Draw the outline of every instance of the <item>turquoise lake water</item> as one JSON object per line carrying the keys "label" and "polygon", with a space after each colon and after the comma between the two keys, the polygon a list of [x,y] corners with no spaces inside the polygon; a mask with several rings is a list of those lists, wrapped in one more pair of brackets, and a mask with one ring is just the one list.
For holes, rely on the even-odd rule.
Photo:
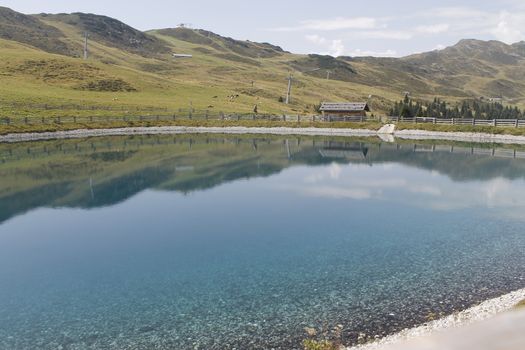
{"label": "turquoise lake water", "polygon": [[525,149],[469,144],[445,144],[383,143],[375,139],[329,138],[200,136],[194,135],[113,137],[0,145],[0,349],[300,349],[308,326],[317,330],[316,339],[328,339],[347,345],[355,344],[361,333],[372,339],[466,308],[481,301],[525,287]]}

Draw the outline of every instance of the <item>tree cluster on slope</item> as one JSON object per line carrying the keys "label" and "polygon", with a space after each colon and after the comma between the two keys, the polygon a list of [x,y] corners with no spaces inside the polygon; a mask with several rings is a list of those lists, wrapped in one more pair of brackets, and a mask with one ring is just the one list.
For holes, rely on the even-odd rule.
{"label": "tree cluster on slope", "polygon": [[407,96],[403,100],[396,102],[394,106],[390,111],[390,116],[398,116],[406,118],[420,117],[435,118],[461,118],[470,119],[474,118],[479,119],[525,119],[525,113],[517,107],[506,106],[497,102],[492,103],[474,100],[463,101],[452,106],[446,102],[437,98],[430,102],[426,102],[414,101]]}

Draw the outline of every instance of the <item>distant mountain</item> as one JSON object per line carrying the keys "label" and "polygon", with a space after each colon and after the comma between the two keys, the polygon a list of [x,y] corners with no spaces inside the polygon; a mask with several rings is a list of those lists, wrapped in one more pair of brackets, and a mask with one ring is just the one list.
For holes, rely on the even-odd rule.
{"label": "distant mountain", "polygon": [[484,41],[471,39],[469,40],[461,40],[456,45],[444,49],[416,55],[408,56],[403,60],[418,64],[433,65],[454,60],[454,61],[467,59],[469,62],[480,61],[496,65],[516,65],[525,57],[513,46],[497,41]]}
{"label": "distant mountain", "polygon": [[525,52],[519,49],[519,46],[510,45],[497,41],[461,40],[457,45],[441,50],[407,57],[402,60],[418,67],[422,75],[430,79],[447,82],[453,87],[463,90],[469,94],[474,90],[481,96],[500,96],[510,98],[520,98],[524,96],[525,86],[522,79],[525,75]]}
{"label": "distant mountain", "polygon": [[[406,90],[416,94],[451,96],[460,98],[489,97],[501,96],[510,99],[523,99],[525,95],[525,85],[521,82],[525,74],[525,43],[510,45],[497,41],[462,40],[455,45],[441,50],[412,55],[401,58],[341,58],[349,61],[363,63],[374,70],[372,74],[365,76],[364,84],[368,78],[378,84],[382,81],[387,84],[392,84],[394,80],[408,82],[408,79],[414,79],[413,83],[405,84]],[[373,78],[383,77],[379,80]]]}
{"label": "distant mountain", "polygon": [[267,58],[281,55],[285,52],[281,47],[269,44],[270,43],[257,43],[249,41],[242,41],[218,35],[212,32],[200,29],[195,30],[181,27],[177,28],[161,29],[155,32],[161,35],[169,36],[195,44],[209,46],[219,51],[226,52],[231,51],[241,56],[253,58]]}
{"label": "distant mountain", "polygon": [[344,60],[330,56],[324,55],[310,54],[310,55],[296,59],[289,63],[291,67],[312,76],[321,78],[330,77],[335,80],[350,82],[356,79],[356,73],[351,64]]}
{"label": "distant mountain", "polygon": [[90,39],[104,44],[105,45],[140,55],[146,57],[150,57],[170,52],[170,49],[165,42],[153,36],[149,35],[131,27],[120,21],[109,17],[91,14],[79,13],[71,14],[58,14],[54,15],[48,14],[41,14],[36,17],[48,21],[61,22],[77,29],[79,33],[86,32],[90,34]]}
{"label": "distant mountain", "polygon": [[62,40],[66,37],[63,33],[57,29],[51,26],[45,24],[36,18],[32,16],[25,15],[4,7],[0,7],[0,38],[8,40],[14,41],[33,46],[47,52],[68,55],[72,54],[69,48]]}
{"label": "distant mountain", "polygon": [[[256,103],[260,113],[313,113],[315,105],[322,101],[368,101],[375,113],[386,113],[408,90],[414,99],[430,100],[437,96],[452,103],[465,99],[501,97],[506,103],[525,107],[525,41],[509,45],[496,41],[463,40],[448,48],[399,58],[343,57],[292,54],[275,45],[225,37],[203,29],[169,28],[142,32],[118,20],[104,16],[83,13],[24,15],[6,8],[0,8],[0,75],[7,84],[0,84],[0,113],[27,113],[27,108],[21,111],[8,107],[11,102],[31,104],[53,96],[55,105],[92,104],[108,109],[119,105],[124,114],[130,106],[177,110],[191,104],[194,109],[251,113]],[[279,102],[286,93],[287,77],[292,72],[294,76],[292,102],[289,106]],[[90,60],[81,60],[84,31],[89,33]],[[191,59],[174,58],[171,53],[191,54]],[[117,98],[105,98],[100,92],[121,93]],[[32,113],[46,113],[36,109]],[[237,96],[233,101],[229,96]]]}
{"label": "distant mountain", "polygon": [[516,43],[511,46],[520,54],[520,55],[525,56],[525,41],[521,41],[521,42]]}

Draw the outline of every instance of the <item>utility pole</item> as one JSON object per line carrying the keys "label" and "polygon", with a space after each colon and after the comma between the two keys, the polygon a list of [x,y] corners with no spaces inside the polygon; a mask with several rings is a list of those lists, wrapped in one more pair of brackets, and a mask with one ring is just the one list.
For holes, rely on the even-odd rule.
{"label": "utility pole", "polygon": [[291,99],[291,91],[292,87],[293,75],[290,73],[288,80],[288,86],[286,98],[286,104],[289,104]]}
{"label": "utility pole", "polygon": [[87,60],[88,58],[88,53],[89,55],[88,48],[88,33],[87,30],[84,34],[84,60]]}

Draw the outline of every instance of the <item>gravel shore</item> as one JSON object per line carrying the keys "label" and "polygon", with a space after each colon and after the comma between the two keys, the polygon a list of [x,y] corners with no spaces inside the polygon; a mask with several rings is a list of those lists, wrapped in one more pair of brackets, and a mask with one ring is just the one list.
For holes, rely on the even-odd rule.
{"label": "gravel shore", "polygon": [[400,130],[394,132],[394,136],[401,139],[420,140],[439,140],[458,141],[482,143],[492,143],[515,144],[525,144],[525,136],[519,136],[499,134],[476,133],[456,132],[442,132],[418,130]]}
{"label": "gravel shore", "polygon": [[510,310],[520,302],[525,299],[525,289],[521,289],[498,298],[488,300],[478,305],[466,310],[426,324],[411,329],[407,329],[401,332],[384,338],[372,343],[348,348],[348,350],[379,350],[387,346],[419,337],[431,335],[437,332],[462,326],[485,320],[503,312]]}
{"label": "gravel shore", "polygon": [[299,135],[322,136],[377,136],[377,132],[373,130],[363,129],[318,128],[300,128],[278,127],[267,128],[265,127],[194,127],[166,126],[164,127],[142,127],[128,128],[106,129],[84,129],[68,131],[49,132],[39,133],[24,133],[4,135],[0,136],[0,142],[16,142],[31,141],[53,139],[78,138],[102,136],[135,135],[138,134],[255,134],[278,135]]}
{"label": "gravel shore", "polygon": [[0,135],[0,142],[17,142],[56,139],[77,138],[104,136],[133,135],[140,134],[252,134],[285,135],[332,136],[382,136],[382,139],[387,140],[385,136],[394,136],[401,139],[418,140],[443,140],[488,143],[525,144],[525,136],[499,135],[480,133],[450,132],[441,132],[418,130],[400,130],[388,135],[383,135],[374,130],[364,129],[318,128],[263,127],[197,127],[166,126],[162,127],[146,127],[103,129],[84,129],[65,131],[34,133],[19,133]]}

